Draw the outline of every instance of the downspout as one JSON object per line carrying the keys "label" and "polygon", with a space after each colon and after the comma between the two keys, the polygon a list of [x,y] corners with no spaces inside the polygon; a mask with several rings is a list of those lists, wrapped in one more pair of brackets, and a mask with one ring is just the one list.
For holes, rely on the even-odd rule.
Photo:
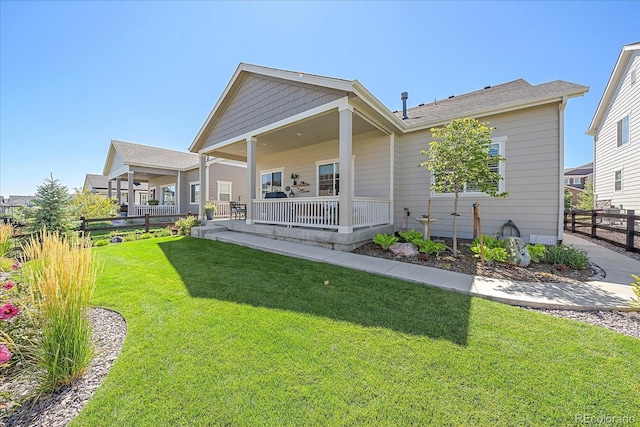
{"label": "downspout", "polygon": [[558,226],[557,225],[558,233],[558,244],[561,244],[563,240],[564,219],[564,144],[564,112],[567,102],[567,96],[563,96],[560,104],[559,105],[559,173],[559,195]]}

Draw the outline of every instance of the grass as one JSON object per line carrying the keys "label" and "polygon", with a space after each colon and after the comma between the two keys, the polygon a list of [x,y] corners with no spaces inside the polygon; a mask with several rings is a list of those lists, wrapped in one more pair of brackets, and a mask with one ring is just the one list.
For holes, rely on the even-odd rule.
{"label": "grass", "polygon": [[632,416],[640,404],[640,341],[608,330],[459,294],[338,267],[285,257],[218,242],[188,238],[163,238],[95,248],[96,255],[105,265],[94,295],[94,304],[116,309],[127,318],[128,330],[124,348],[107,378],[72,426],[127,425],[521,425],[575,425],[578,414]]}

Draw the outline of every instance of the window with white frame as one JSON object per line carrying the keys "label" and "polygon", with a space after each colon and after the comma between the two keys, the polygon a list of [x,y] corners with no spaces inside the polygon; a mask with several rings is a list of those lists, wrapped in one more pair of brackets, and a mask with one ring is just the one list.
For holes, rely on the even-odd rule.
{"label": "window with white frame", "polygon": [[282,191],[283,179],[283,170],[274,170],[274,171],[261,172],[261,192],[262,198],[265,198],[266,193]]}
{"label": "window with white frame", "polygon": [[621,191],[622,189],[622,170],[617,170],[619,171],[615,171],[614,176],[614,191]]}
{"label": "window with white frame", "polygon": [[161,204],[164,205],[175,205],[176,195],[176,188],[175,184],[171,184],[171,185],[161,187],[162,197]]}
{"label": "window with white frame", "polygon": [[564,178],[564,184],[571,184],[571,178]]}
{"label": "window with white frame", "polygon": [[232,199],[232,182],[221,181],[217,181],[217,185],[218,189],[217,194],[217,200],[222,201],[231,201]]}
{"label": "window with white frame", "polygon": [[148,203],[148,193],[144,192],[146,193],[140,193],[140,201],[141,205],[147,205]]}
{"label": "window with white frame", "polygon": [[617,146],[621,146],[629,143],[630,138],[629,129],[629,115],[627,115],[617,122]]}
{"label": "window with white frame", "polygon": [[[490,171],[498,173],[503,178],[495,183],[494,181],[494,186],[497,188],[498,192],[505,192],[505,161],[501,162],[493,161],[488,164]],[[506,137],[502,137],[498,138],[493,138],[489,148],[489,155],[494,156],[499,155],[504,157],[504,146],[506,141]],[[461,194],[468,193],[479,193],[481,192],[474,183],[466,183]],[[432,184],[435,177],[435,171],[432,175]],[[444,194],[454,194],[452,193],[441,193]],[[570,178],[567,179],[571,182]]]}
{"label": "window with white frame", "polygon": [[336,196],[339,194],[340,184],[340,170],[338,160],[325,163],[318,163],[317,168],[318,196]]}
{"label": "window with white frame", "polygon": [[190,185],[190,202],[191,204],[195,204],[199,203],[200,199],[200,183],[198,182],[191,182]]}

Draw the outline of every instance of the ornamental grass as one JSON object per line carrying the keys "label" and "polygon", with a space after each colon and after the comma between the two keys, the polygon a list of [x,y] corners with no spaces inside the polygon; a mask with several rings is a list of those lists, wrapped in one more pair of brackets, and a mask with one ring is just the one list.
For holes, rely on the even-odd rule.
{"label": "ornamental grass", "polygon": [[10,255],[13,250],[12,227],[10,224],[0,225],[0,257],[3,257],[7,255]]}
{"label": "ornamental grass", "polygon": [[33,285],[35,302],[38,309],[38,322],[41,329],[41,341],[36,357],[39,364],[46,372],[43,384],[44,391],[51,391],[70,383],[83,375],[92,357],[91,334],[91,327],[88,317],[89,302],[94,291],[97,269],[91,261],[92,250],[85,248],[84,241],[76,239],[71,240],[56,232],[50,233],[45,230],[36,237],[32,237],[24,247],[24,254],[31,261],[25,265],[26,280]]}

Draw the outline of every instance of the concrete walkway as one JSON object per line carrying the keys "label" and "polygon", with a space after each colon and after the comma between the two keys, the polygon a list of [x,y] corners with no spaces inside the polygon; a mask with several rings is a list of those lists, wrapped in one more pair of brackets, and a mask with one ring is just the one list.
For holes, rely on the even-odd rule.
{"label": "concrete walkway", "polygon": [[584,283],[543,283],[508,281],[463,274],[440,269],[378,258],[303,244],[229,231],[224,231],[224,227],[205,233],[198,233],[201,237],[240,245],[278,254],[341,266],[474,295],[514,305],[548,308],[582,310],[630,310],[629,303],[634,296],[631,286],[631,274],[640,275],[640,262],[574,236],[565,235],[565,244],[583,248],[588,252],[591,260],[605,271],[607,277],[594,279]]}

